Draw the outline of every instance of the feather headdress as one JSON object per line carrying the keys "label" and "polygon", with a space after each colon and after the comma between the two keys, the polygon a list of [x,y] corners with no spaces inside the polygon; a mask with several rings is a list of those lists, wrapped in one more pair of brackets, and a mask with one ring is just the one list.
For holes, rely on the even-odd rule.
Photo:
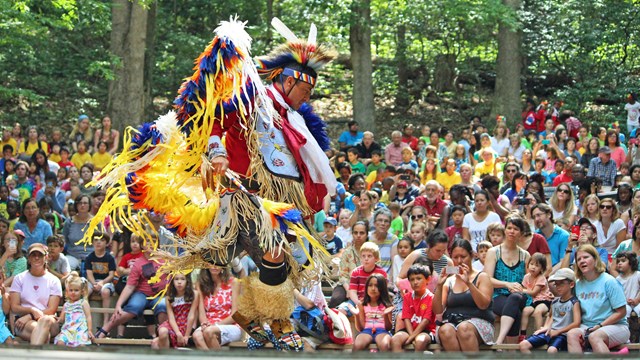
{"label": "feather headdress", "polygon": [[[311,84],[315,86],[318,71],[336,57],[336,52],[326,47],[316,43],[317,35],[316,25],[312,24],[310,30],[309,35],[307,40],[300,39],[283,23],[277,18],[273,18],[272,25],[277,32],[287,40],[286,44],[281,45],[275,49],[268,55],[259,57],[255,59],[258,72],[261,76],[269,80],[273,80],[280,75],[292,76],[297,79]],[[292,64],[300,64],[294,68],[288,68]]]}

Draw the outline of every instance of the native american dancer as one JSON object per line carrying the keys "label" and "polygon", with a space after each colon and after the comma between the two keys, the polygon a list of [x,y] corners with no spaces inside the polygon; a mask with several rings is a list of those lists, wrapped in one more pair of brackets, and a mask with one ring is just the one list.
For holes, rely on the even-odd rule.
{"label": "native american dancer", "polygon": [[[334,52],[316,44],[316,28],[312,24],[308,40],[299,39],[276,18],[271,23],[287,41],[269,54],[254,60],[250,57],[251,39],[244,29],[244,23],[233,20],[221,23],[213,40],[195,62],[194,74],[184,82],[174,103],[176,112],[170,112],[157,120],[126,132],[124,150],[102,172],[96,184],[107,190],[107,197],[89,228],[94,229],[109,216],[119,219],[116,223],[124,226],[153,242],[155,238],[148,233],[148,221],[143,209],[163,214],[175,232],[175,246],[183,251],[180,256],[171,256],[169,252],[158,250],[157,255],[167,260],[161,271],[170,274],[214,265],[225,266],[244,249],[260,269],[259,274],[244,279],[239,308],[233,317],[259,344],[271,341],[279,348],[300,350],[302,346],[289,321],[293,308],[293,289],[305,280],[304,269],[318,269],[316,262],[324,248],[309,231],[303,220],[322,208],[325,196],[335,193],[336,181],[324,151],[329,148],[326,126],[312,111],[308,102],[316,83],[318,71],[335,57]],[[269,325],[273,335],[262,329],[264,323]],[[267,86],[262,83],[261,76],[271,83]],[[91,230],[84,238],[90,243]]]}

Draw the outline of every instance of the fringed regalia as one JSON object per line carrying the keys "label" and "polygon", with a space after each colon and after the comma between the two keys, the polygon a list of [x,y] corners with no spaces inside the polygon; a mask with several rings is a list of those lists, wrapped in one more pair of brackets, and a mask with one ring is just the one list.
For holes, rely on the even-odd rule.
{"label": "fringed regalia", "polygon": [[[275,87],[262,85],[261,76],[271,81],[286,75],[315,86],[315,71],[333,59],[334,53],[316,44],[316,29],[312,24],[308,41],[300,40],[275,18],[273,25],[288,41],[266,56],[253,60],[250,56],[251,39],[244,29],[244,24],[233,19],[220,24],[212,41],[196,60],[193,75],[185,80],[174,103],[176,109],[152,122],[126,130],[124,137],[124,150],[102,172],[94,183],[107,191],[106,199],[91,223],[83,241],[89,244],[93,230],[109,216],[117,220],[113,224],[126,227],[158,247],[144,210],[164,214],[167,222],[175,232],[174,247],[181,249],[178,257],[175,252],[157,248],[156,255],[167,260],[160,272],[171,274],[214,265],[225,266],[244,249],[258,265],[264,253],[284,254],[288,277],[286,281],[272,284],[255,275],[243,280],[243,293],[236,318],[251,325],[269,323],[275,333],[293,311],[292,293],[305,279],[305,269],[318,269],[317,261],[326,251],[302,220],[321,209],[325,195],[335,192],[336,182],[324,152],[329,146],[325,125],[306,104],[296,111],[288,105],[286,98]],[[230,170],[213,184],[204,180],[199,170],[217,156],[227,156]],[[286,66],[293,63],[301,65],[303,71],[292,70]]]}

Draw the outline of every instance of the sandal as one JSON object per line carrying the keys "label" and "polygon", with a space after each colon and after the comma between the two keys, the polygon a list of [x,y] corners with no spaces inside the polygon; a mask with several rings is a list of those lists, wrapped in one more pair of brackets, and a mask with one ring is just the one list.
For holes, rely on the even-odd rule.
{"label": "sandal", "polygon": [[[98,327],[94,335],[97,338],[105,338],[109,337],[109,336],[108,332],[103,329],[102,327]],[[105,336],[100,336],[103,335]]]}

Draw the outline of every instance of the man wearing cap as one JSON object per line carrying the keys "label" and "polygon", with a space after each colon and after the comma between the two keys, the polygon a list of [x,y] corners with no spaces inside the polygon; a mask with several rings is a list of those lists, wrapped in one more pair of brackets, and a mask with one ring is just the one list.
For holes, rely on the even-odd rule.
{"label": "man wearing cap", "polygon": [[338,224],[336,219],[332,217],[327,217],[324,221],[323,228],[324,226],[324,233],[323,238],[325,241],[325,247],[328,252],[333,256],[341,254],[344,247],[342,241],[339,237],[335,235],[336,228]]}
{"label": "man wearing cap", "polygon": [[544,236],[547,241],[551,253],[552,261],[552,266],[554,267],[561,262],[564,252],[568,245],[569,233],[557,225],[553,221],[553,213],[551,207],[544,203],[534,205],[531,212],[535,223],[535,227],[539,230],[535,231],[543,236]]}
{"label": "man wearing cap", "polygon": [[597,239],[597,232],[596,227],[588,218],[582,218],[578,221],[579,233],[572,232],[569,237],[569,242],[560,266],[562,268],[567,268],[574,265],[575,261],[575,254],[578,246],[585,244],[590,244],[594,246],[598,252],[604,264],[608,264],[608,253],[606,249],[599,246]]}
{"label": "man wearing cap", "polygon": [[607,146],[603,146],[599,148],[599,149],[597,158],[592,159],[589,165],[587,176],[594,177],[602,179],[604,186],[614,186],[617,173],[617,168],[615,162],[611,160],[611,156],[612,150]]}
{"label": "man wearing cap", "polygon": [[62,296],[62,287],[59,279],[47,271],[47,250],[44,244],[34,243],[28,249],[28,271],[22,273],[15,276],[10,291],[11,311],[18,316],[15,325],[15,335],[26,341],[30,341],[31,345],[42,345],[48,342],[50,337],[56,335],[60,330],[55,316]]}

